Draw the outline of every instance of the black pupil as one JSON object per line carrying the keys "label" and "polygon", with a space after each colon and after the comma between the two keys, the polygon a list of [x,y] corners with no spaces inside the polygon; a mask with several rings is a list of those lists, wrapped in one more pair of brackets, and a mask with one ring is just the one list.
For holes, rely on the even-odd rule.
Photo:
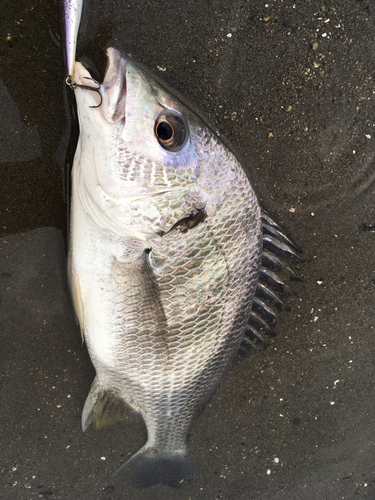
{"label": "black pupil", "polygon": [[168,140],[172,137],[173,133],[172,127],[166,122],[165,121],[160,123],[157,127],[157,133],[160,140],[164,141]]}

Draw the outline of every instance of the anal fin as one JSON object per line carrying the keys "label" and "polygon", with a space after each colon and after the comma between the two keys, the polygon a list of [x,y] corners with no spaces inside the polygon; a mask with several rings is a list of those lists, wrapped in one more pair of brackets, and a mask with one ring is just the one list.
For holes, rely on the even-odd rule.
{"label": "anal fin", "polygon": [[88,396],[86,400],[82,414],[82,428],[84,432],[91,423],[95,423],[96,428],[99,428],[112,425],[118,422],[129,421],[133,423],[138,423],[143,422],[141,415],[133,410],[129,405],[125,403],[123,399],[107,389],[100,383],[96,377],[92,385]]}

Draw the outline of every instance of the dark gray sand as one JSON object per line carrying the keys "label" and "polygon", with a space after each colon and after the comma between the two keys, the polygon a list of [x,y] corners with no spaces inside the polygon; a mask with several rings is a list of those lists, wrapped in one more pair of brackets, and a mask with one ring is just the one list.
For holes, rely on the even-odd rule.
{"label": "dark gray sand", "polygon": [[375,126],[375,6],[370,0],[307,1],[257,0],[168,2],[87,0],[78,55],[92,58],[101,74],[105,66],[104,47],[112,45],[145,64],[195,104],[230,141],[250,175],[261,202],[303,249],[304,264],[297,266],[302,282],[289,282],[276,337],[266,350],[254,352],[230,372],[202,414],[197,417],[189,433],[189,447],[197,463],[194,474],[176,490],[161,485],[139,491],[112,473],[143,445],[146,436],[144,428],[125,424],[106,429],[81,432],[79,415],[95,374],[74,319],[66,282],[66,166],[71,163],[77,134],[72,92],[65,88],[62,53],[52,39],[59,33],[58,7],[47,0],[2,1],[0,21],[0,102],[1,218],[0,261],[1,305],[0,498],[5,499],[207,499],[300,500],[375,499],[375,339],[374,335],[375,271],[374,255],[375,235],[374,184]]}

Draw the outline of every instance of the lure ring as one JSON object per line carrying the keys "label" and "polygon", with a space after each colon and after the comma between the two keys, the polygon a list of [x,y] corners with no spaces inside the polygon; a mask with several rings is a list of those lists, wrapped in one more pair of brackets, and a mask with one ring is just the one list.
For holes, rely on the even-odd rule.
{"label": "lure ring", "polygon": [[66,84],[72,89],[74,90],[77,86],[77,84],[72,76],[67,76],[66,80]]}

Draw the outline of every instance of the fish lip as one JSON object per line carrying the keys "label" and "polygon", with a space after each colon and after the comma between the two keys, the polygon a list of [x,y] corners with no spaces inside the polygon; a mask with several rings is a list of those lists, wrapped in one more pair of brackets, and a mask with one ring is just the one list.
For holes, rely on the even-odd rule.
{"label": "fish lip", "polygon": [[126,64],[127,60],[120,54],[121,53],[112,47],[109,47],[106,52],[107,57],[107,61],[106,68],[104,74],[103,87],[109,87],[113,84],[113,80],[117,79],[117,75],[122,62],[123,60]]}
{"label": "fish lip", "polygon": [[107,49],[107,66],[105,72],[103,83],[100,87],[100,92],[103,100],[104,108],[102,112],[107,120],[112,123],[120,121],[124,121],[125,117],[126,95],[127,86],[126,75],[126,70],[127,60],[115,49],[111,47]]}
{"label": "fish lip", "polygon": [[[100,83],[95,80],[91,75],[88,69],[79,61],[75,62],[73,79],[72,80],[72,87],[76,90],[85,91],[85,99],[87,99],[87,104],[91,107],[99,107],[103,99],[103,95]],[[86,91],[90,90],[90,92]]]}
{"label": "fish lip", "polygon": [[74,81],[77,85],[85,85],[87,80],[85,79],[90,78],[91,78],[91,75],[89,71],[80,61],[76,61],[75,64],[74,69],[74,73],[73,77]]}

